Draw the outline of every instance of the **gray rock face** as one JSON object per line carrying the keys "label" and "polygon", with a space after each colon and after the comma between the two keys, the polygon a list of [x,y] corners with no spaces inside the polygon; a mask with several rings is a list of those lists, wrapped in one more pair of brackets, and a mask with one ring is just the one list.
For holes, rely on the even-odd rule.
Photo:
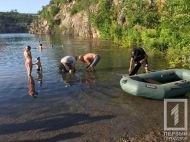
{"label": "gray rock face", "polygon": [[[68,9],[72,7],[74,3],[74,0],[73,2],[60,6],[60,10],[61,9],[57,15],[55,15],[54,20],[59,22],[59,27],[63,35],[70,35],[77,36],[85,38],[99,38],[100,36],[100,32],[92,26],[90,22],[89,21],[89,17],[87,11],[82,11],[77,13],[73,15],[71,15]],[[43,19],[40,19],[38,22],[34,23],[31,24],[30,29],[30,33],[41,34],[51,34],[52,32],[52,30],[50,25],[47,20]],[[96,10],[96,6],[93,6],[89,8],[91,11],[95,11]]]}
{"label": "gray rock face", "polygon": [[82,11],[78,13],[77,13],[72,16],[65,10],[68,8],[64,7],[61,12],[62,17],[64,17],[64,18],[61,22],[60,26],[63,31],[62,33],[65,35],[71,35],[78,36],[86,38],[97,38],[101,35],[100,34],[97,30],[93,28],[89,21],[88,13],[86,11]]}

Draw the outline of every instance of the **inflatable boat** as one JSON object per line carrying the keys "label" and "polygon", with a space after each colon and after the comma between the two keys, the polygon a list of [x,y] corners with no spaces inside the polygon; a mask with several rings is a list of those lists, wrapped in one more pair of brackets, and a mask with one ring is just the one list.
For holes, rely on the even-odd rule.
{"label": "inflatable boat", "polygon": [[121,78],[120,83],[122,90],[123,90],[129,94],[136,96],[139,96],[154,99],[158,99],[171,98],[178,97],[184,95],[188,92],[190,91],[190,70],[184,69],[170,69],[166,70],[151,72],[143,74],[128,76],[126,75]]}

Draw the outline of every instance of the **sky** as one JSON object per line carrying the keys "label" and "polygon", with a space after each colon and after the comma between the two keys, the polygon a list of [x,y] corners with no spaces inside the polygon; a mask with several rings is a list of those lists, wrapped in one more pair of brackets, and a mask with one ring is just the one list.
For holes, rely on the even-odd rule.
{"label": "sky", "polygon": [[50,0],[0,0],[0,12],[7,12],[12,10],[16,10],[20,13],[36,13],[43,8],[41,7],[44,6],[48,4],[49,4]]}

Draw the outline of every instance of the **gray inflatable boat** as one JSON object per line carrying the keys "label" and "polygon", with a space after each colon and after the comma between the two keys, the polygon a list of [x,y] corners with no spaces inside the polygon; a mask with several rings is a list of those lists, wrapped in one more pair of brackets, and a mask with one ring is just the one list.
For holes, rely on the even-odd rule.
{"label": "gray inflatable boat", "polygon": [[143,74],[136,75],[130,76],[123,76],[121,80],[120,79],[120,84],[122,89],[129,94],[136,96],[139,96],[154,99],[158,99],[171,98],[178,97],[184,95],[188,92],[190,91],[190,70],[184,69],[169,69],[167,70],[166,70],[151,72]]}

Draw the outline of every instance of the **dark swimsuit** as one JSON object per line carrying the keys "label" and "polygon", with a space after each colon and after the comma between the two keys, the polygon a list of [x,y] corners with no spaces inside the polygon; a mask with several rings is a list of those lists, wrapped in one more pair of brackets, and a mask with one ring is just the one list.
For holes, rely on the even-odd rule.
{"label": "dark swimsuit", "polygon": [[101,56],[100,58],[100,55],[96,55],[92,63],[91,64],[92,67],[95,67],[100,60]]}
{"label": "dark swimsuit", "polygon": [[[139,62],[143,59],[144,59],[146,54],[143,48],[133,48],[132,52],[132,56],[130,56],[134,59],[135,63],[135,66],[131,73],[128,75],[133,75],[137,73],[137,72],[141,66],[142,64]],[[143,64],[145,68],[146,67],[148,66],[148,63],[147,59],[146,59]]]}

